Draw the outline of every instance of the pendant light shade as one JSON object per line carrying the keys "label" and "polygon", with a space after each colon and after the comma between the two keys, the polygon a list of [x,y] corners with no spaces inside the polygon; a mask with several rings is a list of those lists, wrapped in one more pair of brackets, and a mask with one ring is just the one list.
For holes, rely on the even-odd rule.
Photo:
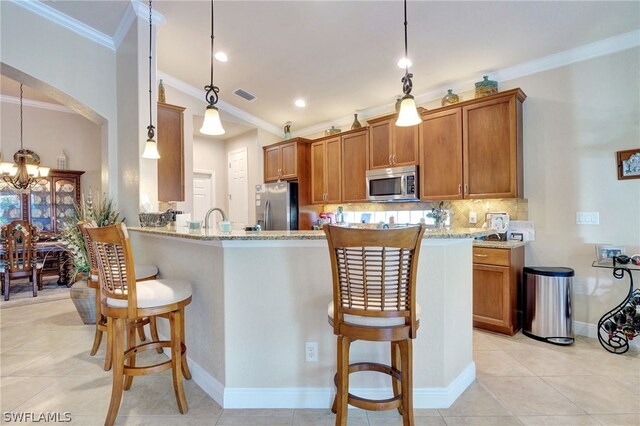
{"label": "pendant light shade", "polygon": [[405,60],[405,75],[402,79],[404,95],[401,102],[400,109],[396,123],[397,126],[404,127],[413,126],[421,123],[421,119],[417,111],[414,97],[410,94],[412,89],[412,80],[413,74],[408,71],[411,62],[408,58],[407,27],[407,2],[404,0],[404,24]]}
{"label": "pendant light shade", "polygon": [[211,52],[210,83],[203,88],[206,90],[205,97],[208,103],[205,112],[204,120],[200,132],[207,135],[223,135],[225,131],[222,125],[218,108],[214,105],[218,102],[218,94],[220,89],[214,85],[213,80],[214,48],[214,1],[211,0]]}
{"label": "pendant light shade", "polygon": [[422,120],[418,114],[417,109],[413,95],[405,95],[402,99],[400,109],[396,123],[397,126],[404,127],[413,126],[421,123]]}
{"label": "pendant light shade", "polygon": [[147,136],[148,136],[142,156],[142,158],[156,160],[160,158],[156,142],[154,139],[155,133],[155,128],[152,123],[152,88],[151,81],[152,73],[151,69],[152,65],[152,2],[149,0],[149,125],[147,128]]}
{"label": "pendant light shade", "polygon": [[218,108],[212,105],[208,105],[206,108],[203,124],[200,130],[201,133],[208,135],[223,135],[225,131],[222,125]]}

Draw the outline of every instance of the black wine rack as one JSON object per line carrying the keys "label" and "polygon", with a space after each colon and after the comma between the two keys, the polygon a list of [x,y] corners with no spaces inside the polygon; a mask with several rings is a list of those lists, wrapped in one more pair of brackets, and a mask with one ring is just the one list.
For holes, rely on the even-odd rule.
{"label": "black wine rack", "polygon": [[629,342],[640,335],[640,289],[634,289],[632,270],[628,267],[616,263],[615,257],[610,266],[598,265],[594,264],[594,266],[613,268],[613,276],[617,279],[623,279],[626,272],[629,277],[629,290],[626,296],[622,302],[614,308],[602,316],[598,323],[598,338],[600,343],[607,351],[617,354],[625,354],[629,349]]}

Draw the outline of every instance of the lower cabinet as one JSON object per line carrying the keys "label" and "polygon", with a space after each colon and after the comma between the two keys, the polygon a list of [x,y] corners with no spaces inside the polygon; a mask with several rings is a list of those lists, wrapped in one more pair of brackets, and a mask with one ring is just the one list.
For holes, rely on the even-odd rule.
{"label": "lower cabinet", "polygon": [[522,269],[524,265],[524,247],[510,248],[495,248],[473,247],[473,327],[510,335],[514,335],[521,326],[521,297],[519,293],[521,291]]}

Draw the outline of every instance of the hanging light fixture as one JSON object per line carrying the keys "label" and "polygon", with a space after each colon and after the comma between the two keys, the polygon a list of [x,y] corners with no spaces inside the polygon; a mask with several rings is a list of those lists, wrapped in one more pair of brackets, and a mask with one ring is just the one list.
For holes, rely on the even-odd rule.
{"label": "hanging light fixture", "polygon": [[225,131],[221,124],[219,110],[215,105],[218,101],[219,88],[213,84],[214,45],[214,1],[211,0],[211,57],[210,80],[210,84],[205,86],[204,88],[206,92],[205,97],[208,103],[205,113],[203,124],[200,130],[201,133],[208,135],[221,135],[225,133]]}
{"label": "hanging light fixture", "polygon": [[149,125],[147,128],[147,134],[148,138],[141,158],[158,160],[160,157],[157,147],[157,143],[154,139],[155,133],[155,128],[152,123],[152,87],[151,83],[152,71],[151,69],[152,65],[152,1],[149,0],[149,26],[150,30],[149,34]]}
{"label": "hanging light fixture", "polygon": [[23,148],[23,85],[20,83],[20,149],[14,155],[14,163],[0,163],[0,175],[3,181],[9,184],[18,190],[25,190],[29,189],[37,183],[42,178],[48,176],[50,168],[46,167],[39,167],[40,162],[40,158],[35,152]]}
{"label": "hanging light fixture", "polygon": [[418,114],[414,98],[411,94],[412,86],[412,80],[413,74],[409,72],[409,67],[407,41],[407,1],[404,0],[404,29],[405,61],[405,75],[402,79],[404,96],[402,98],[400,107],[400,111],[395,125],[403,127],[412,126],[419,124],[422,121]]}

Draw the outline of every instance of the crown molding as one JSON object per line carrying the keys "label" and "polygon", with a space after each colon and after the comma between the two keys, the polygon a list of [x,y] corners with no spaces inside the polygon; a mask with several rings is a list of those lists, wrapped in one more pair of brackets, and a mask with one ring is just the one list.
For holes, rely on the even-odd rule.
{"label": "crown molding", "polygon": [[[127,33],[137,17],[148,21],[149,17],[149,6],[146,4],[138,0],[131,0],[130,5],[127,9],[113,37],[113,42],[117,49],[119,47]],[[154,9],[152,11],[152,22],[158,29],[167,22],[166,17]]]}
{"label": "crown molding", "polygon": [[[43,109],[55,111],[68,113],[77,114],[77,112],[63,105],[33,100],[23,99],[23,106]],[[4,95],[0,95],[0,103],[13,104],[20,105],[20,98],[16,97]]]}
{"label": "crown molding", "polygon": [[89,26],[54,9],[39,1],[19,0],[9,0],[17,5],[38,15],[82,36],[106,47],[112,50],[117,49],[112,38],[97,30]]}
{"label": "crown molding", "polygon": [[[221,100],[217,104],[218,108],[246,122],[264,130],[279,136],[282,136],[282,129],[245,111]],[[203,109],[204,107],[204,90],[196,88],[185,82],[173,76],[159,70],[157,72],[157,78],[162,79],[164,83],[173,87],[178,90],[199,100],[203,100]]]}

